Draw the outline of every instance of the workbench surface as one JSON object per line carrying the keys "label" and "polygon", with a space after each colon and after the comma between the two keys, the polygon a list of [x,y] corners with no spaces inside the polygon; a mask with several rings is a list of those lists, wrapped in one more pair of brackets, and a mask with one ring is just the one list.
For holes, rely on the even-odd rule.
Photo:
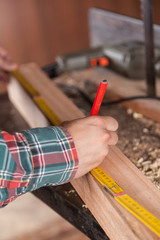
{"label": "workbench surface", "polygon": [[[117,119],[119,123],[119,128],[118,132],[119,138],[118,146],[125,155],[157,186],[157,192],[160,188],[160,150],[159,146],[160,132],[160,124],[155,122],[150,119],[146,118],[140,114],[135,113],[130,109],[125,109],[119,105],[114,105],[110,106],[106,106],[102,106],[100,112],[101,115],[110,115]],[[94,97],[97,90],[97,85],[92,82],[88,81],[82,81],[74,79],[74,75],[66,74],[65,76],[55,79],[55,83],[61,84],[61,88],[72,100],[85,114],[85,115],[89,115]],[[28,126],[17,111],[9,101],[7,95],[5,93],[0,96],[0,107],[1,111],[0,116],[0,129],[11,132],[20,131],[28,128]],[[92,217],[88,209],[87,208],[70,186],[67,186],[63,192],[63,187],[57,187],[56,192],[61,195],[68,201],[72,200],[81,212],[88,214]],[[89,98],[89,102],[85,99],[82,93],[83,91]],[[69,89],[66,85],[70,85]],[[77,88],[81,89],[81,93],[78,89]],[[38,196],[40,194],[34,193]]]}

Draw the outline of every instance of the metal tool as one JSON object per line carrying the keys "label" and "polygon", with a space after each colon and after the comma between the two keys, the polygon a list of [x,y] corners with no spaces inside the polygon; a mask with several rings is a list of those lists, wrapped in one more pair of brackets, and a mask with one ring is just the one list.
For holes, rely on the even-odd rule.
{"label": "metal tool", "polygon": [[[101,66],[102,67],[107,67],[118,73],[119,73],[129,78],[138,79],[145,78],[145,46],[143,42],[137,41],[130,41],[112,45],[106,45],[88,49],[64,55],[58,56],[55,63],[49,65],[42,68],[51,78],[68,71],[85,69],[90,68]],[[159,63],[160,53],[160,49],[156,48],[155,51],[155,61]]]}
{"label": "metal tool", "polygon": [[103,51],[104,46],[99,46],[101,47],[87,49],[59,56],[56,57],[56,62],[47,66],[43,67],[42,70],[46,72],[52,78],[62,73],[74,70],[79,70],[93,67],[102,66],[108,66],[109,62],[107,57],[104,56]]}

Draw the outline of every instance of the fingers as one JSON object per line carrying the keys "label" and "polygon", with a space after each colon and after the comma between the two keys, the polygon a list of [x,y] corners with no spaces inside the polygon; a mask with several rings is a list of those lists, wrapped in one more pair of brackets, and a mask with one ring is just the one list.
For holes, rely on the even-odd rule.
{"label": "fingers", "polygon": [[85,118],[84,117],[83,122],[85,119],[86,123],[95,125],[100,126],[109,131],[116,131],[118,128],[118,122],[113,118],[109,116],[90,116]]}
{"label": "fingers", "polygon": [[106,145],[116,145],[118,141],[118,134],[117,136],[116,132],[108,131],[110,132],[106,132],[104,136],[105,136],[106,141]]}
{"label": "fingers", "polygon": [[4,72],[0,71],[0,82],[4,83],[4,84],[8,83],[8,74]]}
{"label": "fingers", "polygon": [[113,118],[109,116],[89,116],[91,117],[87,117],[80,120],[88,124],[92,124],[97,126],[104,130],[103,133],[103,138],[105,142],[106,146],[109,145],[116,145],[118,141],[118,136],[115,131],[118,129],[118,122]]}
{"label": "fingers", "polygon": [[115,131],[117,130],[118,124],[116,120],[110,117],[89,116],[91,117],[89,117],[73,120],[74,121],[65,122],[60,126],[62,126],[68,130],[68,131],[71,135],[75,144],[76,149],[79,161],[79,167],[77,172],[75,177],[79,177],[90,171],[92,169],[97,166],[104,160],[108,153],[110,144],[111,145],[115,145],[118,141],[118,137]]}
{"label": "fingers", "polygon": [[2,70],[9,71],[15,70],[17,68],[17,64],[15,63],[11,60],[5,57],[0,57],[0,67]]}
{"label": "fingers", "polygon": [[1,47],[0,48],[0,68],[5,71],[9,71],[14,70],[17,68],[17,64],[13,62],[6,50]]}
{"label": "fingers", "polygon": [[[74,124],[75,123],[78,123],[76,124],[83,127],[85,125],[92,125],[97,126],[97,127],[108,131],[115,132],[118,128],[118,122],[113,118],[109,116],[88,116],[90,117],[86,117],[79,119],[74,120]],[[68,121],[70,122],[66,122],[62,123],[62,126],[69,126],[73,121]]]}
{"label": "fingers", "polygon": [[104,125],[108,131],[116,131],[118,128],[118,124],[117,120],[111,117],[107,116],[103,116],[102,118],[104,122]]}
{"label": "fingers", "polygon": [[2,56],[2,57],[7,55],[7,52],[4,48],[0,47],[0,56]]}
{"label": "fingers", "polygon": [[92,132],[94,128],[93,137],[95,137],[99,142],[98,138],[101,139],[101,143],[104,144],[106,145],[104,146],[112,145],[116,145],[118,141],[118,136],[115,131],[116,131],[118,127],[118,123],[114,118],[110,117],[103,117],[91,116],[89,117],[82,118],[80,119],[75,119],[77,120],[62,123],[61,126],[65,127],[66,129],[68,128],[71,132],[76,130],[77,129],[81,130],[81,134],[82,133],[82,129],[86,129],[86,130],[89,135],[91,130]]}

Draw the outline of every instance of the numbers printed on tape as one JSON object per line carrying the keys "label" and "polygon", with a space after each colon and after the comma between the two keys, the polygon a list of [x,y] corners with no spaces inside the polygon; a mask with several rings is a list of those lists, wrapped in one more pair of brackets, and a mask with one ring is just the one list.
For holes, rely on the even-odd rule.
{"label": "numbers printed on tape", "polygon": [[96,168],[92,170],[91,169],[91,173],[97,180],[102,186],[108,192],[114,197],[117,202],[118,202],[125,208],[129,211],[140,220],[153,231],[160,237],[160,220],[153,215],[139,204],[136,201],[126,194],[125,193],[123,189],[106,173],[99,167]]}
{"label": "numbers printed on tape", "polygon": [[150,228],[156,233],[160,236],[160,220],[158,219],[148,211],[145,209],[139,204],[135,201],[129,196],[127,194],[123,194],[123,195],[114,198],[118,201],[118,202],[128,210],[140,220]]}
{"label": "numbers printed on tape", "polygon": [[93,168],[95,169],[91,170],[91,174],[105,187],[110,191],[113,193],[111,194],[117,194],[123,192],[123,191],[122,187],[121,189],[119,185],[114,182],[112,178],[108,175],[99,167],[96,167],[98,168]]}

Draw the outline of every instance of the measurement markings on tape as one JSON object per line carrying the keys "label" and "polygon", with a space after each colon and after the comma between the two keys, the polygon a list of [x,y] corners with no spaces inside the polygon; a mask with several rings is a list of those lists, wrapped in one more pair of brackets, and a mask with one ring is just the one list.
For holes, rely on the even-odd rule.
{"label": "measurement markings on tape", "polygon": [[121,187],[106,173],[99,167],[96,168],[92,170],[91,169],[91,173],[97,180],[102,186],[104,189],[105,190],[111,194],[117,202],[118,202],[125,208],[129,211],[140,220],[153,231],[160,237],[160,220],[153,215],[147,210],[144,208],[128,195],[127,195]]}
{"label": "measurement markings on tape", "polygon": [[129,196],[127,194],[123,194],[123,195],[116,197],[115,198],[118,202],[128,210],[140,220],[156,233],[160,236],[160,220],[158,219],[148,211],[139,204]]}

